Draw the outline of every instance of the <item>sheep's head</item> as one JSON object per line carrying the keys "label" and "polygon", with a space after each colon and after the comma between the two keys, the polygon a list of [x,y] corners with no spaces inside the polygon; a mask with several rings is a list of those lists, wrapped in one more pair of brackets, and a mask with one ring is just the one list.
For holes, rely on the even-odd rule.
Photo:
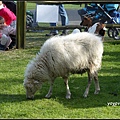
{"label": "sheep's head", "polygon": [[34,99],[34,95],[37,90],[39,89],[42,84],[41,84],[36,80],[26,80],[25,78],[24,83],[25,84],[23,84],[26,90],[26,98],[29,99]]}

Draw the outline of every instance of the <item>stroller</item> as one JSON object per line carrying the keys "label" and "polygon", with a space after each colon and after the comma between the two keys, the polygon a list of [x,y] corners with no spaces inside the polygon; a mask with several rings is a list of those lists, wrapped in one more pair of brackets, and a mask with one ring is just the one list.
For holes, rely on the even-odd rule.
{"label": "stroller", "polygon": [[[115,4],[117,9],[111,10],[113,11],[108,12],[108,10],[107,10],[105,5],[106,5],[108,4],[103,5],[105,4],[95,4],[95,6],[93,7],[89,6],[85,8],[82,9],[82,13],[81,11],[78,11],[78,14],[81,15],[81,18],[85,17],[83,16],[91,17],[92,19],[93,24],[97,22],[100,22],[108,24],[120,24],[120,12],[118,12],[119,6],[119,4]],[[119,35],[120,28],[111,27],[109,28],[108,29],[107,33],[110,38],[114,38],[116,40],[120,40],[120,33]]]}

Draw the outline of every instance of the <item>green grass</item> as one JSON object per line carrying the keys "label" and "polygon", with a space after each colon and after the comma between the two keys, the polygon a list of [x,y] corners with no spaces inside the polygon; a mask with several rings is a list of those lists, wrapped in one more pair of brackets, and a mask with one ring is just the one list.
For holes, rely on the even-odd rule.
{"label": "green grass", "polygon": [[[84,5],[83,3],[81,7],[80,4],[64,4],[65,9],[72,9],[77,10],[81,8],[82,7],[84,7]],[[35,9],[36,5],[36,3],[27,2],[27,10]]]}
{"label": "green grass", "polygon": [[62,78],[57,78],[54,85],[52,98],[46,100],[44,97],[48,91],[49,87],[48,83],[43,84],[42,89],[38,91],[35,95],[35,100],[26,100],[25,91],[23,85],[24,73],[26,66],[30,60],[34,57],[39,50],[42,45],[48,37],[45,37],[45,34],[49,32],[47,30],[41,33],[26,33],[26,49],[18,49],[10,51],[0,52],[0,90],[0,118],[57,118],[120,118],[120,105],[116,106],[107,106],[108,102],[120,102],[120,41],[116,41],[107,37],[106,35],[104,45],[104,52],[102,66],[101,70],[99,72],[99,78],[101,90],[99,95],[94,95],[94,82],[91,86],[88,98],[83,98],[83,94],[87,83],[87,74],[80,75],[76,74],[69,77],[69,84],[72,95],[70,100],[65,99],[65,93],[66,93],[64,84]]}
{"label": "green grass", "polygon": [[[53,90],[53,96],[49,99],[45,99],[44,97],[48,91],[49,87],[48,83],[43,84],[43,86],[35,95],[35,100],[26,100],[25,91],[23,86],[24,72],[26,67],[28,63],[36,54],[45,41],[48,37],[44,35],[50,31],[47,30],[41,33],[26,33],[26,45],[25,49],[18,49],[10,51],[0,52],[0,90],[0,118],[28,118],[32,119],[35,118],[92,118],[120,118],[120,105],[112,106],[108,106],[108,103],[112,102],[116,103],[120,103],[120,42],[107,37],[107,35],[105,36],[104,49],[103,59],[101,71],[100,69],[99,74],[99,78],[101,90],[99,95],[94,95],[94,82],[91,86],[88,98],[83,98],[83,94],[85,90],[87,83],[87,74],[80,75],[76,74],[69,76],[69,84],[72,95],[70,100],[65,99],[65,94],[66,92],[63,80],[61,78],[57,78],[54,85]],[[34,8],[34,4],[28,6],[28,10]]]}

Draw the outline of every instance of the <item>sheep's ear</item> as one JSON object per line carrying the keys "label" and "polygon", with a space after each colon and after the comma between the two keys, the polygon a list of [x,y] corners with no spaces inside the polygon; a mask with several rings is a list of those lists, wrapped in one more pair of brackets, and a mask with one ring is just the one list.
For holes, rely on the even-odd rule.
{"label": "sheep's ear", "polygon": [[36,84],[40,83],[36,80],[34,80],[34,83]]}

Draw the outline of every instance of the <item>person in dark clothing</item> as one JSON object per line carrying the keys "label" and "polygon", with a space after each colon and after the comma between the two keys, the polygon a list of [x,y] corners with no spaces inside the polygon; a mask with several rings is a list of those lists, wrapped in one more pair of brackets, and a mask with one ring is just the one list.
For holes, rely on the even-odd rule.
{"label": "person in dark clothing", "polygon": [[7,7],[8,8],[16,15],[16,3],[13,1],[2,1],[4,5],[5,4]]}

